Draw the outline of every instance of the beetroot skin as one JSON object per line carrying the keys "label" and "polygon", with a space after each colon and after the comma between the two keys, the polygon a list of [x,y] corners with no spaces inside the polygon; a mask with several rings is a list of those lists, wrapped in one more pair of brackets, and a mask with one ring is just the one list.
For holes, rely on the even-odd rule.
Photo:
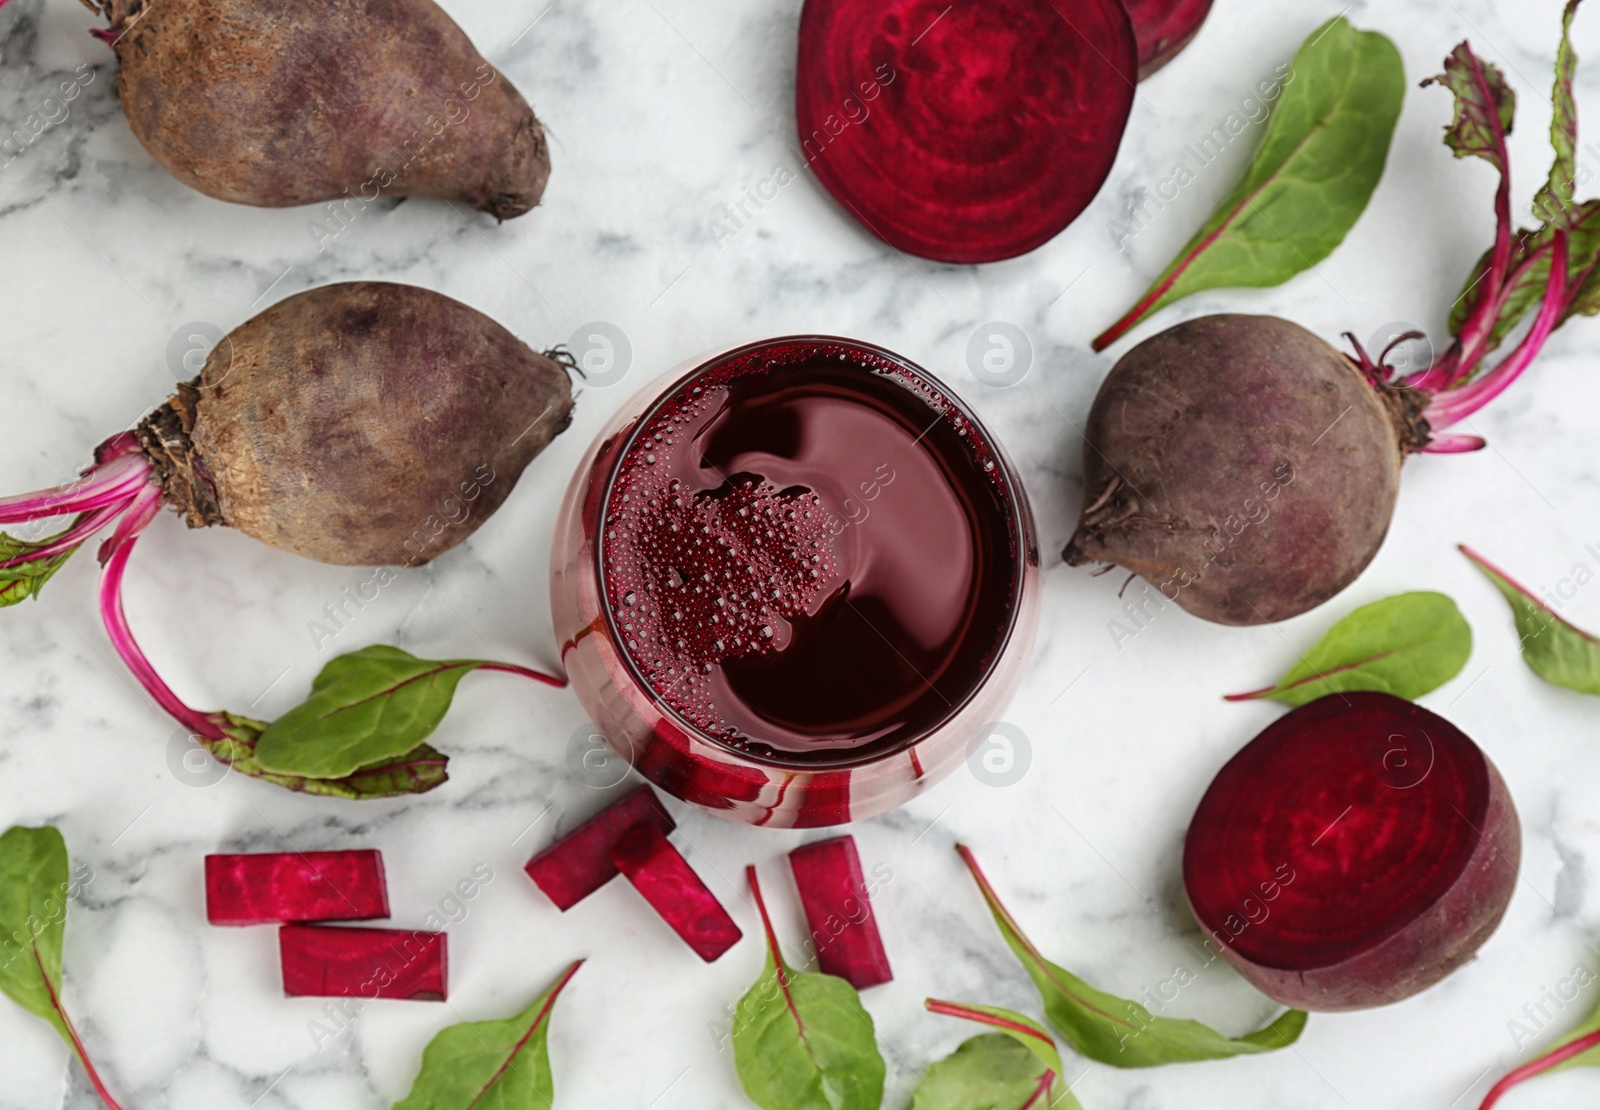
{"label": "beetroot skin", "polygon": [[1505,782],[1480,749],[1451,723],[1420,707],[1383,692],[1329,694],[1281,717],[1230,760],[1207,789],[1188,830],[1183,857],[1184,886],[1211,951],[1220,953],[1262,992],[1287,1005],[1308,1010],[1352,1010],[1396,1002],[1430,986],[1469,960],[1497,927],[1511,898],[1520,865],[1520,824]]}
{"label": "beetroot skin", "polygon": [[1286,320],[1265,316],[1219,315],[1190,320],[1140,343],[1117,363],[1093,402],[1084,434],[1086,508],[1064,557],[1069,564],[1114,563],[1141,576],[1190,613],[1223,624],[1248,625],[1282,620],[1307,611],[1342,591],[1373,559],[1386,533],[1398,494],[1401,461],[1427,441],[1417,424],[1421,395],[1400,385],[1370,383],[1352,360],[1309,331]]}
{"label": "beetroot skin", "polygon": [[1142,82],[1163,67],[1185,48],[1198,32],[1212,6],[1212,0],[1124,0],[1137,37],[1139,66],[1138,77]]}
{"label": "beetroot skin", "polygon": [[434,291],[393,283],[357,282],[321,287],[287,298],[236,328],[210,354],[200,374],[139,426],[138,441],[160,482],[165,499],[194,527],[225,524],[283,550],[326,563],[368,566],[423,564],[468,537],[508,496],[524,468],[570,421],[572,400],[564,367],[533,351],[489,317]]}
{"label": "beetroot skin", "polygon": [[806,0],[801,16],[796,93],[797,120],[803,153],[822,184],[865,228],[898,249],[943,262],[972,263],[1004,259],[1033,250],[1065,228],[1095,197],[1112,167],[1132,105],[1139,56],[1132,25],[1120,0],[1075,0],[1068,19],[1047,0],[1001,0],[952,6],[940,0]]}
{"label": "beetroot skin", "polygon": [[92,0],[110,22],[99,34],[117,54],[119,96],[133,133],[157,162],[181,182],[220,200],[274,208],[337,200],[348,216],[382,194],[440,197],[470,205],[503,219],[527,213],[541,197],[551,167],[543,129],[520,93],[481,56],[459,27],[431,0],[326,0],[310,7],[299,0]]}

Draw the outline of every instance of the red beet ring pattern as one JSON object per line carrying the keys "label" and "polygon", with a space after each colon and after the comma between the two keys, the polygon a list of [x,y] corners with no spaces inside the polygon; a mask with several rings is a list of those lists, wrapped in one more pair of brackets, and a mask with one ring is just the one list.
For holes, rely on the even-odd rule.
{"label": "red beet ring pattern", "polygon": [[1090,204],[1111,170],[1132,105],[1139,55],[1130,19],[1119,0],[1078,0],[1067,11],[1042,0],[995,0],[952,7],[939,0],[806,0],[800,24],[796,108],[802,152],[824,187],[868,230],[899,249],[931,259],[959,263],[995,261],[1026,253],[1054,237]]}

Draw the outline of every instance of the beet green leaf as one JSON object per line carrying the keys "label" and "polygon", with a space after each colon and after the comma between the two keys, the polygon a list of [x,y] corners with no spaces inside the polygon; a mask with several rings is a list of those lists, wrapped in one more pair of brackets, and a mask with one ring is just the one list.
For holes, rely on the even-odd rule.
{"label": "beet green leaf", "polygon": [[554,1087],[548,1049],[548,1037],[551,1013],[560,994],[582,964],[579,960],[549,989],[520,1014],[509,1019],[458,1024],[441,1031],[424,1050],[420,1072],[408,1094],[392,1110],[546,1110],[554,1105]]}
{"label": "beet green leaf", "polygon": [[1405,78],[1400,54],[1391,41],[1377,32],[1360,32],[1339,16],[1316,30],[1297,53],[1288,72],[1278,81],[1277,101],[1243,179],[1123,319],[1094,341],[1095,350],[1104,349],[1154,312],[1195,292],[1218,287],[1264,287],[1278,285],[1328,257],[1364,211],[1381,176],[1404,96]]}
{"label": "beet green leaf", "polygon": [[69,858],[63,836],[53,827],[34,828],[17,826],[0,835],[0,990],[23,1008],[46,1021],[57,1032],[81,1064],[94,1089],[108,1110],[120,1110],[87,1054],[62,1004],[62,948],[69,900],[74,888],[69,872]]}
{"label": "beet green leaf", "polygon": [[375,645],[332,659],[315,678],[309,699],[267,726],[255,744],[255,758],[266,772],[320,779],[341,779],[414,753],[434,731],[450,707],[457,684],[466,673],[491,664],[480,660],[429,661],[389,645]]}
{"label": "beet green leaf", "polygon": [[1061,1057],[1051,1036],[1036,1022],[1012,1011],[982,1005],[950,1003],[929,999],[926,1005],[931,1012],[965,1018],[1003,1031],[969,1038],[952,1055],[930,1065],[916,1091],[911,1110],[1014,1110],[1082,1110],[1082,1106],[1066,1085]]}
{"label": "beet green leaf", "polygon": [[1546,681],[1585,694],[1600,695],[1600,639],[1565,621],[1531,592],[1473,550],[1463,545],[1460,550],[1495,584],[1510,604],[1521,644],[1522,655],[1530,668]]}
{"label": "beet green leaf", "polygon": [[266,722],[224,712],[209,715],[221,727],[222,737],[213,738],[192,734],[192,738],[219,760],[238,772],[293,791],[314,795],[352,799],[371,799],[424,793],[448,782],[448,758],[430,745],[422,744],[401,755],[377,760],[341,777],[321,778],[267,771],[255,755],[256,744],[268,726]]}
{"label": "beet green leaf", "polygon": [[1412,701],[1455,677],[1466,663],[1472,648],[1472,631],[1452,599],[1440,593],[1421,591],[1401,594],[1360,607],[1336,623],[1274,687],[1231,696],[1229,700],[1270,699],[1297,707],[1330,693],[1358,690],[1382,691]]}
{"label": "beet green leaf", "polygon": [[36,597],[44,585],[77,550],[77,544],[40,558],[38,553],[59,539],[60,535],[35,542],[22,540],[0,532],[0,562],[22,561],[8,567],[0,567],[0,608],[11,606],[31,597]]}
{"label": "beet green leaf", "polygon": [[[1571,43],[1570,28],[1579,3],[1573,0],[1565,8],[1552,97],[1551,141],[1555,154],[1547,180],[1534,200],[1533,210],[1542,222],[1538,227],[1521,229],[1515,234],[1506,263],[1507,282],[1483,349],[1492,352],[1541,301],[1549,280],[1551,250],[1556,229],[1567,229],[1569,236],[1567,301],[1557,322],[1564,323],[1575,315],[1600,315],[1600,200],[1576,201],[1575,190],[1581,175],[1576,163],[1577,119],[1572,85],[1578,59]],[[1461,156],[1482,156],[1505,175],[1504,135],[1510,131],[1516,98],[1499,69],[1476,58],[1464,43],[1446,59],[1446,73],[1432,80],[1448,87],[1457,97],[1456,120],[1447,131],[1446,142]],[[1458,336],[1478,311],[1482,297],[1493,293],[1493,283],[1485,280],[1492,262],[1493,250],[1479,258],[1452,309],[1449,328]],[[1469,129],[1477,141],[1469,143],[1460,137],[1463,116],[1476,121]],[[1488,140],[1497,125],[1500,132],[1498,145]],[[1497,109],[1492,120],[1485,106],[1492,102]]]}
{"label": "beet green leaf", "polygon": [[878,1110],[882,1101],[887,1069],[876,1044],[873,1020],[861,1004],[857,991],[845,980],[818,973],[796,972],[785,963],[763,901],[753,866],[746,871],[767,937],[766,969],[736,1007],[732,1037],[735,1065],[745,1093],[762,1110]]}
{"label": "beet green leaf", "polygon": [[1103,992],[1042,956],[1003,906],[967,847],[957,847],[978,885],[1001,932],[1041,995],[1048,1023],[1077,1053],[1110,1066],[1129,1068],[1223,1058],[1274,1051],[1292,1044],[1300,1035],[1308,1018],[1304,1012],[1290,1009],[1262,1029],[1242,1037],[1228,1038],[1196,1020],[1156,1017],[1140,1004]]}
{"label": "beet green leaf", "polygon": [[0,989],[19,1005],[50,1023],[77,1053],[77,1048],[60,1005],[62,946],[67,908],[66,895],[69,885],[69,861],[64,839],[54,827],[32,828],[18,826],[0,836]]}

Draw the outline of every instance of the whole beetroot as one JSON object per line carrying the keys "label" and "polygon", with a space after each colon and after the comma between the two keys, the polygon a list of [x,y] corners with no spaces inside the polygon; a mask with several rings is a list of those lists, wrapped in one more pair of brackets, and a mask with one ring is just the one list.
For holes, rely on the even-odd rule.
{"label": "whole beetroot", "polygon": [[97,32],[119,57],[119,95],[132,131],[157,162],[183,183],[220,200],[266,207],[285,207],[338,199],[369,201],[385,195],[438,197],[465,203],[505,220],[536,206],[550,172],[549,154],[542,127],[519,92],[480,56],[461,28],[432,0],[163,0],[85,0],[107,17],[110,26]]}
{"label": "whole beetroot", "polygon": [[1383,538],[1396,501],[1403,453],[1418,446],[1417,405],[1403,387],[1370,385],[1352,361],[1316,335],[1289,321],[1265,316],[1216,315],[1185,322],[1140,344],[1122,358],[1098,391],[1085,430],[1085,486],[1091,500],[1064,555],[1068,563],[1114,563],[1145,578],[1186,610],[1211,621],[1239,625],[1282,620],[1320,604],[1347,586],[1373,558]]}
{"label": "whole beetroot", "polygon": [[505,500],[525,466],[570,422],[572,403],[567,373],[553,359],[533,351],[487,316],[430,290],[392,283],[358,282],[323,287],[290,297],[239,326],[211,352],[200,375],[141,423],[136,436],[162,485],[165,498],[194,527],[225,524],[275,547],[325,563],[352,565],[420,565],[464,540]]}
{"label": "whole beetroot", "polygon": [[[326,667],[319,686],[354,679],[371,687],[353,703],[368,708],[367,735],[386,728],[406,741],[397,751],[347,772],[316,774],[263,765],[255,747],[269,724],[223,711],[201,712],[182,701],[156,673],[132,634],[121,602],[121,583],[135,542],[165,504],[177,510],[192,527],[227,524],[276,547],[324,562],[376,566],[379,586],[394,579],[385,566],[422,564],[465,539],[504,501],[526,466],[570,422],[569,357],[539,355],[483,314],[440,294],[399,284],[360,282],[326,286],[288,298],[235,329],[210,353],[200,375],[138,425],[103,442],[80,479],[50,490],[0,500],[0,524],[29,525],[29,535],[0,534],[0,607],[34,596],[72,553],[102,530],[100,609],[113,646],[151,698],[215,756],[237,770],[295,790],[346,797],[389,796],[428,790],[445,781],[445,757],[424,743],[441,713],[371,712],[373,699],[408,690],[454,689],[455,680],[471,669],[511,672],[560,686],[564,681],[504,661],[428,661],[382,646],[338,657]],[[71,515],[64,529],[46,536],[44,521]]]}
{"label": "whole beetroot", "polygon": [[[1333,597],[1361,573],[1377,552],[1395,507],[1400,463],[1411,453],[1452,454],[1482,449],[1483,438],[1449,430],[1491,402],[1526,371],[1556,327],[1576,315],[1600,314],[1600,238],[1592,234],[1600,200],[1574,200],[1572,154],[1578,141],[1571,80],[1577,64],[1568,33],[1580,0],[1568,0],[1554,88],[1556,163],[1533,208],[1544,223],[1513,235],[1508,147],[1515,97],[1500,72],[1462,43],[1446,58],[1444,74],[1430,79],[1455,94],[1455,114],[1444,140],[1458,157],[1480,157],[1499,170],[1496,239],[1467,281],[1452,320],[1453,342],[1422,369],[1404,374],[1387,361],[1392,348],[1422,333],[1402,334],[1374,359],[1350,336],[1355,354],[1346,356],[1292,323],[1265,316],[1212,316],[1180,324],[1134,348],[1114,366],[1093,404],[1085,433],[1085,503],[1076,532],[1064,551],[1066,562],[1118,564],[1143,577],[1179,606],[1204,618],[1228,624],[1259,624],[1293,617]],[[1489,366],[1489,355],[1521,331],[1510,353]],[[1119,336],[1136,311],[1096,342],[1097,348]]]}

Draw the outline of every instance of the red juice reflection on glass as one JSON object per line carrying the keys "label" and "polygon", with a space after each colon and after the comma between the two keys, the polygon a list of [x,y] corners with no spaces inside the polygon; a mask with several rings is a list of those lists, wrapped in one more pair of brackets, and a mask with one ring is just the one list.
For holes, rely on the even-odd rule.
{"label": "red juice reflection on glass", "polygon": [[603,432],[576,473],[557,523],[552,578],[553,614],[571,684],[609,744],[664,790],[730,818],[775,826],[830,826],[880,813],[909,799],[962,761],[1006,705],[1019,680],[1037,623],[1038,561],[1032,520],[1020,483],[997,445],[967,409],[925,371],[880,348],[830,337],[791,337],[747,345],[703,361],[636,396]]}

